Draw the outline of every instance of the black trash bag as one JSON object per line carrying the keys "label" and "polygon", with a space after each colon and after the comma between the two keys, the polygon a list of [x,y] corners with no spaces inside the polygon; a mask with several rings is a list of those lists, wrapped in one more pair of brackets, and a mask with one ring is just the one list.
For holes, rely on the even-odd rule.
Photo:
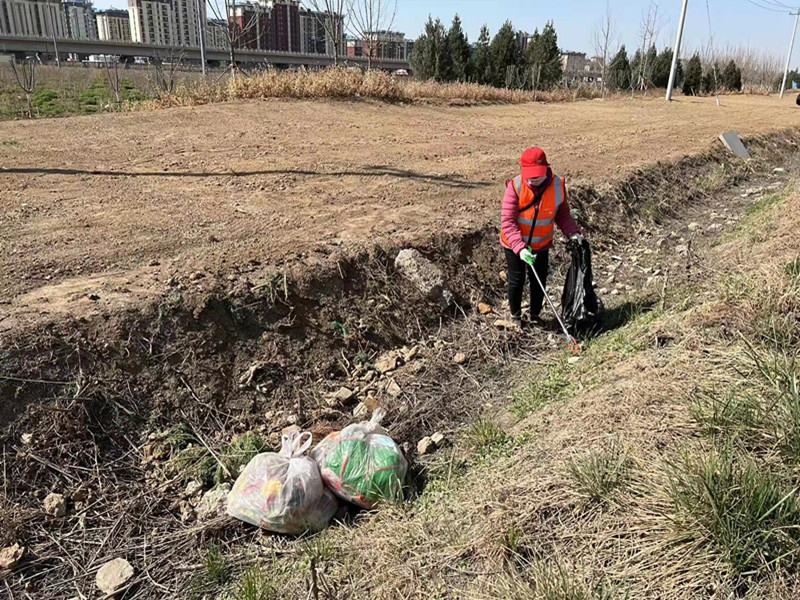
{"label": "black trash bag", "polygon": [[586,240],[579,241],[573,240],[568,243],[568,250],[571,256],[571,264],[568,271],[561,301],[562,307],[562,318],[570,333],[575,336],[588,331],[598,326],[601,322],[604,310],[603,304],[594,291],[591,261],[591,252],[589,244]]}

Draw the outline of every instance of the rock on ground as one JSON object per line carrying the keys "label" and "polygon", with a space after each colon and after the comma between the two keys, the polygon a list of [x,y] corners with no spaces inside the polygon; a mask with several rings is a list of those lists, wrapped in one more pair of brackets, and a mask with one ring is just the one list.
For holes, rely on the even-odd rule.
{"label": "rock on ground", "polygon": [[105,594],[113,594],[125,586],[134,577],[134,571],[129,562],[122,558],[117,558],[103,565],[99,570],[96,577],[96,583],[98,588]]}
{"label": "rock on ground", "polygon": [[395,266],[403,277],[411,283],[424,295],[435,302],[443,309],[447,308],[453,301],[453,294],[445,287],[443,274],[439,267],[427,259],[417,249],[405,249],[399,252],[395,260]]}
{"label": "rock on ground", "polygon": [[398,365],[398,357],[393,353],[387,353],[378,358],[374,364],[375,369],[382,374],[387,373],[396,369]]}
{"label": "rock on ground", "polygon": [[419,455],[424,455],[428,453],[434,449],[435,445],[430,437],[426,436],[419,440],[417,447],[417,451]]}
{"label": "rock on ground", "polygon": [[17,543],[13,545],[2,549],[0,549],[0,570],[7,570],[14,569],[19,563],[26,550]]}
{"label": "rock on ground", "polygon": [[433,442],[435,446],[440,447],[444,444],[445,440],[445,436],[441,432],[437,432],[430,436],[431,441]]}
{"label": "rock on ground", "polygon": [[202,521],[212,519],[226,514],[227,501],[227,497],[231,489],[231,485],[226,483],[221,485],[216,488],[205,493],[195,509],[198,520]]}
{"label": "rock on ground", "polygon": [[44,510],[47,514],[56,517],[63,517],[66,513],[66,499],[62,494],[54,493],[50,493],[45,499],[43,504]]}

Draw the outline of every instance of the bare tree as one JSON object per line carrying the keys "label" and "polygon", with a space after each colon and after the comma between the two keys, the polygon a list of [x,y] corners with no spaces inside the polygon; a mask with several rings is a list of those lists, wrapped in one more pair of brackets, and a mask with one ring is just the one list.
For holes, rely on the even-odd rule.
{"label": "bare tree", "polygon": [[335,66],[338,62],[338,57],[344,55],[344,50],[341,46],[344,38],[344,22],[345,0],[306,0],[306,3],[315,13],[317,20],[324,29],[326,38],[325,43],[326,53],[329,53],[328,44],[328,40],[331,40],[332,54]]}
{"label": "bare tree", "polygon": [[119,75],[118,64],[119,62],[118,57],[112,57],[109,61],[109,57],[106,57],[104,64],[109,85],[115,96],[117,109],[121,106],[121,101],[120,88],[121,80]]}
{"label": "bare tree", "polygon": [[15,60],[10,62],[11,69],[19,86],[25,94],[27,107],[28,117],[33,118],[32,96],[35,90],[36,80],[35,76],[36,60],[32,57],[26,57],[18,68]]}
{"label": "bare tree", "polygon": [[397,0],[348,0],[349,28],[352,34],[361,40],[367,53],[367,68],[371,69],[374,50],[379,47],[379,32],[390,30],[396,17],[397,5]]}
{"label": "bare tree", "polygon": [[659,7],[655,1],[651,0],[646,15],[643,15],[640,31],[640,35],[641,45],[640,49],[641,57],[638,74],[631,80],[632,92],[637,85],[645,94],[649,86],[650,72],[651,65],[648,64],[648,51],[652,45],[656,43],[663,25],[663,20],[659,19],[658,11]]}
{"label": "bare tree", "polygon": [[157,90],[164,93],[170,93],[174,92],[176,83],[176,75],[183,58],[183,50],[180,50],[176,57],[176,49],[171,49],[166,62],[157,53],[153,61],[153,65],[155,76],[155,85]]}
{"label": "bare tree", "polygon": [[603,95],[605,95],[607,88],[607,75],[610,61],[612,56],[617,53],[614,46],[618,45],[618,40],[615,39],[616,33],[616,27],[609,3],[607,1],[606,6],[606,12],[601,22],[599,22],[593,34],[593,43],[595,55],[601,60],[601,86]]}
{"label": "bare tree", "polygon": [[260,49],[262,36],[261,28],[262,18],[266,17],[266,10],[260,3],[254,2],[243,3],[236,0],[208,0],[208,5],[216,20],[227,23],[226,33],[229,55],[231,76],[236,77],[238,70],[236,59],[236,50],[254,42],[256,49]]}

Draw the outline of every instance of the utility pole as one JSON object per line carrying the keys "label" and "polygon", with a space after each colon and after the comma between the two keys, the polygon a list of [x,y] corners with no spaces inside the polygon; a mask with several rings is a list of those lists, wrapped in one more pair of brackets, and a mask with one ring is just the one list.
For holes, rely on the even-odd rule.
{"label": "utility pole", "polygon": [[673,54],[671,68],[666,95],[666,101],[671,102],[677,69],[683,32],[688,4],[688,0],[683,0],[683,1],[679,24],[675,46],[673,50]]}
{"label": "utility pole", "polygon": [[[47,6],[47,11],[49,19],[52,32],[54,50],[57,67],[61,68],[60,67],[60,60],[58,51],[56,30],[55,25],[53,19],[52,11],[50,10],[51,6]],[[57,10],[60,11],[61,7],[60,0],[57,6]]]}
{"label": "utility pole", "polygon": [[795,20],[793,31],[786,62],[785,69],[780,92],[780,98],[783,98],[791,60],[795,38],[798,26],[798,19],[800,19],[800,9],[795,13],[789,13],[796,17]]}
{"label": "utility pole", "polygon": [[202,2],[206,0],[195,0],[195,7],[198,14],[197,18],[198,24],[199,45],[202,74],[205,78],[206,74],[205,34],[205,30],[206,22],[205,13]]}

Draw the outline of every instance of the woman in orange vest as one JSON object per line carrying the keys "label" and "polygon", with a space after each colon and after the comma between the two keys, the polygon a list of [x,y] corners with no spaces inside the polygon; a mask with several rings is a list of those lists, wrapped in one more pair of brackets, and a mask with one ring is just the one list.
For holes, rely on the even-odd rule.
{"label": "woman in orange vest", "polygon": [[[515,179],[508,181],[501,212],[501,243],[505,250],[508,269],[508,286],[509,304],[512,320],[516,325],[521,326],[521,303],[528,265],[526,261],[533,258],[535,271],[545,285],[549,269],[549,249],[553,241],[555,224],[570,239],[582,240],[582,232],[572,217],[567,199],[564,179],[553,174],[543,150],[539,148],[529,148],[523,152],[520,160],[521,172]],[[540,313],[543,305],[544,293],[532,275],[529,275],[531,296],[530,307],[531,322],[541,325]]]}

